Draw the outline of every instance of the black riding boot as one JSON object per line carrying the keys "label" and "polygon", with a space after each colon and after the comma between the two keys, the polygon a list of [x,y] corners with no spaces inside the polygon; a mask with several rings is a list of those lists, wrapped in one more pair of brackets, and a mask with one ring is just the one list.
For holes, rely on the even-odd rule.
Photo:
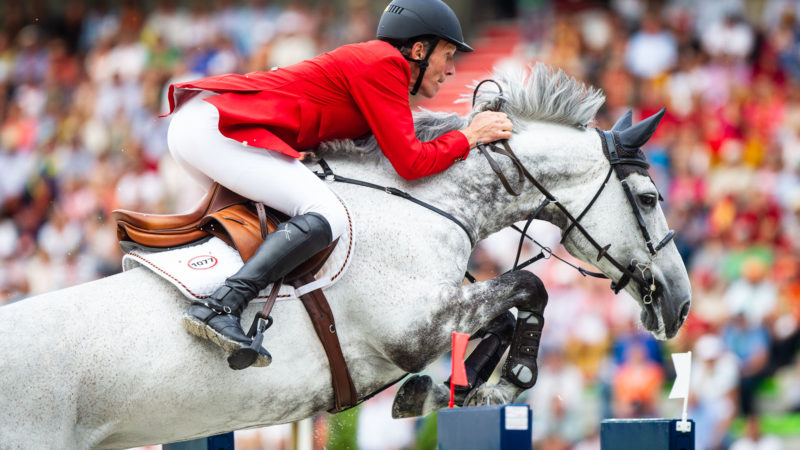
{"label": "black riding boot", "polygon": [[189,332],[199,337],[210,340],[231,354],[228,361],[232,369],[243,369],[254,364],[260,367],[270,365],[271,355],[261,346],[257,352],[251,348],[252,339],[245,334],[240,323],[240,315],[251,299],[269,284],[279,280],[312,256],[328,247],[333,239],[329,223],[322,215],[315,213],[308,213],[293,218],[279,225],[274,232],[269,234],[254,254],[237,273],[227,279],[223,285],[203,303],[197,302],[188,307],[184,314],[183,323]]}

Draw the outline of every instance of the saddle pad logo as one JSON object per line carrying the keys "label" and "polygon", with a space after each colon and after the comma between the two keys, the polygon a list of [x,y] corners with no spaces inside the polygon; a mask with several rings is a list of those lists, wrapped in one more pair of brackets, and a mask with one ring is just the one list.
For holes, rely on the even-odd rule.
{"label": "saddle pad logo", "polygon": [[202,256],[197,256],[190,259],[187,264],[191,268],[197,270],[204,270],[209,269],[217,265],[218,261],[216,257],[209,255],[200,255]]}

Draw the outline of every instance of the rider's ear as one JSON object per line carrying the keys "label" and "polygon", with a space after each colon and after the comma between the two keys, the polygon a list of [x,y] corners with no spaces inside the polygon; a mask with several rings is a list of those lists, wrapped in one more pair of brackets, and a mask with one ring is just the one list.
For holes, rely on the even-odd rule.
{"label": "rider's ear", "polygon": [[424,58],[426,54],[424,42],[418,41],[413,44],[411,51],[411,56],[412,58],[420,60]]}

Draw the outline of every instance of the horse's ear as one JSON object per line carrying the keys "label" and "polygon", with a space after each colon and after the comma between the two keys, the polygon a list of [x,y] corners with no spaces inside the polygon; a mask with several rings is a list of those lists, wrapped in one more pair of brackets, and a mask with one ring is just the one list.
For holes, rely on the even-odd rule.
{"label": "horse's ear", "polygon": [[665,113],[666,109],[662,108],[659,112],[620,132],[619,137],[620,143],[626,148],[633,149],[637,149],[642,146],[651,138]]}
{"label": "horse's ear", "polygon": [[622,131],[631,127],[632,123],[632,110],[629,109],[623,116],[619,118],[612,128],[612,131]]}

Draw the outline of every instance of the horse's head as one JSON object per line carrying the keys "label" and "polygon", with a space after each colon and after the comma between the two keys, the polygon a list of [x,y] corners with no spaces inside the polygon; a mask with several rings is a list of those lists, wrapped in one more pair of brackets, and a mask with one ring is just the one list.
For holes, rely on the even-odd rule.
{"label": "horse's head", "polygon": [[588,183],[581,199],[571,202],[583,209],[571,212],[581,224],[570,226],[570,220],[564,221],[564,244],[570,253],[598,267],[613,280],[612,288],[619,290],[623,288],[639,302],[642,308],[641,319],[643,326],[660,339],[673,338],[687,317],[691,298],[689,279],[683,262],[672,239],[674,232],[670,231],[660,204],[661,196],[647,171],[648,165],[644,154],[640,149],[653,134],[664,113],[662,111],[632,126],[630,112],[621,118],[610,131],[598,131],[599,143],[603,150],[603,179]]}
{"label": "horse's head", "polygon": [[[495,83],[474,93],[473,114],[488,109],[505,111],[515,125],[514,134],[505,152],[496,145],[494,150],[509,157],[488,164],[511,176],[503,185],[516,184],[515,170],[519,176],[520,185],[502,188],[482,158],[470,158],[463,170],[484,173],[490,179],[480,178],[473,189],[493,208],[487,212],[479,235],[484,236],[535,213],[560,227],[566,249],[574,256],[598,268],[612,280],[615,292],[624,289],[642,305],[642,324],[659,339],[672,338],[687,317],[691,295],[687,272],[674,243],[659,201],[661,197],[647,171],[648,165],[644,154],[640,149],[654,133],[663,115],[663,111],[633,126],[630,112],[621,118],[610,131],[595,130],[587,127],[605,100],[602,91],[585,85],[561,71],[552,71],[542,64],[536,64],[529,72],[508,70],[494,74]],[[522,184],[523,172],[529,183]],[[486,155],[494,152],[479,150]]]}

